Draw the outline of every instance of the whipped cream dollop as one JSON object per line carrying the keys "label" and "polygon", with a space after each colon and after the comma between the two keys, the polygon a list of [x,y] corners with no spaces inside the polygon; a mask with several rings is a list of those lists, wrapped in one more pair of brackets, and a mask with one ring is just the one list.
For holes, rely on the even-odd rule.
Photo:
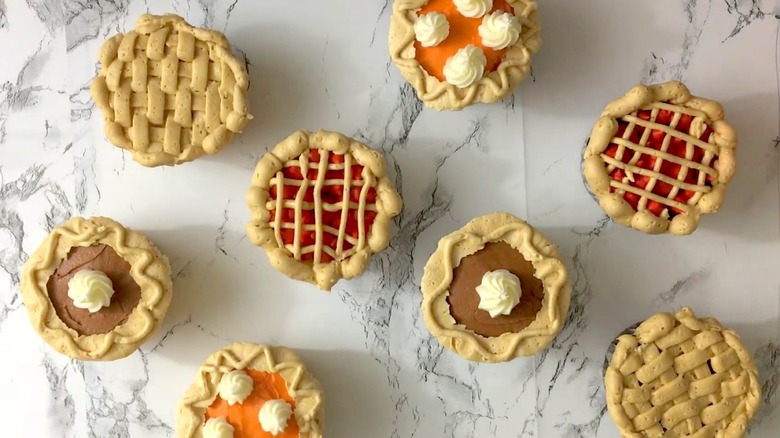
{"label": "whipped cream dollop", "polygon": [[440,13],[432,12],[418,17],[414,24],[414,30],[416,38],[423,47],[432,47],[437,45],[446,39],[449,34],[450,27],[446,17]]}
{"label": "whipped cream dollop", "polygon": [[77,272],[68,282],[68,297],[73,300],[74,306],[81,309],[87,309],[90,313],[94,313],[100,310],[101,308],[110,306],[111,301],[114,291],[112,283],[109,277],[104,273],[97,270],[84,269]]}
{"label": "whipped cream dollop", "polygon": [[236,403],[242,403],[249,396],[253,389],[254,385],[253,379],[245,372],[241,370],[235,370],[223,375],[218,385],[218,390],[220,397],[232,406]]}
{"label": "whipped cream dollop", "polygon": [[519,302],[522,293],[521,284],[519,278],[507,270],[499,269],[500,270],[490,271],[484,274],[480,285],[475,288],[480,298],[479,309],[487,311],[492,318],[502,315],[508,315]]}
{"label": "whipped cream dollop", "polygon": [[443,69],[443,73],[447,82],[459,88],[466,88],[480,80],[483,75],[487,60],[483,52],[479,47],[472,45],[468,45],[456,51],[456,54],[447,59]]}
{"label": "whipped cream dollop", "polygon": [[522,28],[521,24],[515,15],[502,11],[496,11],[488,15],[485,15],[481,24],[478,29],[483,45],[498,50],[502,50],[514,44],[518,41]]}
{"label": "whipped cream dollop", "polygon": [[284,432],[285,431],[289,417],[293,414],[292,407],[287,402],[281,399],[273,399],[264,403],[260,410],[258,415],[260,424],[263,430],[274,435]]}
{"label": "whipped cream dollop", "polygon": [[479,18],[486,14],[493,6],[493,0],[453,0],[453,2],[460,14],[466,17],[473,18]]}
{"label": "whipped cream dollop", "polygon": [[234,434],[234,427],[228,423],[224,417],[218,417],[207,420],[203,429],[203,438],[233,438]]}

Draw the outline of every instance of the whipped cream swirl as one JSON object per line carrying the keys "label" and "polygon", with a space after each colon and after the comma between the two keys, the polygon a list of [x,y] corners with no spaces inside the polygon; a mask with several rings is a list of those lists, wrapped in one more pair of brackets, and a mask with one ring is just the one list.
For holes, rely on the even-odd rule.
{"label": "whipped cream swirl", "polygon": [[479,18],[486,14],[493,6],[493,0],[452,0],[461,15],[471,18]]}
{"label": "whipped cream swirl", "polygon": [[258,415],[261,426],[263,430],[274,435],[284,432],[285,431],[289,417],[293,414],[292,407],[287,402],[281,399],[273,399],[275,400],[270,400],[263,404]]}
{"label": "whipped cream swirl", "polygon": [[483,45],[498,50],[502,50],[514,44],[518,41],[522,28],[521,24],[515,15],[502,11],[496,11],[483,17],[483,21],[478,30]]}
{"label": "whipped cream swirl", "polygon": [[218,391],[221,398],[227,402],[231,406],[237,403],[242,403],[251,393],[254,387],[253,379],[245,372],[241,370],[235,370],[223,375],[218,385]]}
{"label": "whipped cream swirl", "polygon": [[482,50],[476,46],[472,45],[468,45],[456,51],[456,54],[448,58],[443,69],[443,73],[447,82],[459,88],[466,88],[480,80],[482,78],[487,61],[485,56]]}
{"label": "whipped cream swirl", "polygon": [[432,12],[418,17],[414,24],[414,30],[416,38],[423,47],[432,47],[437,45],[446,39],[449,34],[450,27],[446,17],[440,13]]}
{"label": "whipped cream swirl", "polygon": [[87,309],[90,313],[94,313],[100,310],[101,308],[110,306],[111,301],[114,291],[112,283],[109,277],[104,273],[97,270],[84,269],[77,272],[68,282],[68,297],[73,300],[74,306],[81,309]]}
{"label": "whipped cream swirl", "polygon": [[521,284],[519,278],[507,270],[499,269],[500,270],[491,271],[484,274],[480,285],[475,288],[480,298],[479,309],[487,311],[492,318],[502,315],[508,315],[519,302],[522,293]]}
{"label": "whipped cream swirl", "polygon": [[224,417],[218,417],[207,420],[203,429],[203,438],[233,438],[234,434],[234,427],[228,423]]}

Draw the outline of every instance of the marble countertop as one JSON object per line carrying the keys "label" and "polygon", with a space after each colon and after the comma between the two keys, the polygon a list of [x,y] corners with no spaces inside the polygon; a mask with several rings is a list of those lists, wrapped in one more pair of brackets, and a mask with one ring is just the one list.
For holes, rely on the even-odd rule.
{"label": "marble countertop", "polygon": [[[691,304],[700,315],[712,315],[740,331],[760,366],[764,405],[749,436],[771,438],[780,430],[777,388],[780,382],[780,229],[778,25],[775,2],[754,0],[598,1],[540,0],[544,45],[534,61],[533,77],[503,103],[443,113],[424,109],[390,61],[386,47],[390,0],[299,2],[236,0],[0,0],[0,44],[4,49],[0,75],[0,352],[0,410],[4,435],[32,437],[173,437],[177,403],[206,355],[235,339],[286,345],[298,350],[326,389],[327,437],[354,437],[618,437],[606,410],[601,374],[604,351],[617,332],[652,313]],[[97,49],[108,35],[132,28],[138,14],[176,12],[192,23],[223,30],[251,70],[250,102],[255,120],[223,153],[175,168],[145,169],[103,139],[100,115],[89,98],[88,85],[96,70]],[[249,214],[244,201],[254,163],[274,144],[298,128],[338,130],[382,149],[406,202],[392,244],[360,279],[339,283],[329,295],[283,277],[269,266],[264,252],[248,243],[243,230]],[[721,101],[740,135],[739,170],[723,211],[705,218],[696,234],[686,238],[647,236],[611,223],[584,189],[579,169],[581,149],[602,107],[638,81],[684,80],[694,93]],[[439,238],[475,216],[500,209],[526,218],[560,246],[570,269],[575,291],[566,327],[550,348],[539,356],[499,365],[473,365],[446,351],[428,334],[421,317],[419,283],[423,266]],[[172,259],[176,295],[161,330],[134,355],[111,364],[72,361],[48,348],[32,329],[18,293],[20,269],[51,228],[72,215],[107,215],[147,234]]]}

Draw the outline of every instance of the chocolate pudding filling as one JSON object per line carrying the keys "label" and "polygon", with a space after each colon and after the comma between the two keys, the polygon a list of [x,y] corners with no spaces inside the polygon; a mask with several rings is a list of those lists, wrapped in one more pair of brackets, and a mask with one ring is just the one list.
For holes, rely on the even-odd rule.
{"label": "chocolate pudding filling", "polygon": [[[141,291],[139,286],[130,274],[131,267],[129,263],[117,254],[114,249],[106,245],[99,244],[94,246],[86,247],[73,247],[65,258],[49,279],[47,283],[48,295],[59,318],[69,327],[76,331],[80,335],[91,335],[108,333],[118,326],[125,322],[140,301]],[[68,282],[77,272],[86,269],[97,270],[106,274],[111,280],[114,291],[110,306],[105,307],[94,313],[75,307],[72,299],[68,295]]]}
{"label": "chocolate pudding filling", "polygon": [[[451,314],[457,323],[478,334],[487,337],[496,337],[506,333],[517,333],[529,326],[536,318],[537,313],[541,310],[544,296],[544,289],[542,281],[534,276],[535,270],[531,262],[525,259],[523,255],[506,242],[488,242],[484,248],[471,255],[464,257],[454,270],[448,298]],[[475,288],[481,285],[483,274],[503,268],[520,278],[522,294],[519,302],[508,315],[502,315],[492,318],[488,312],[478,308],[480,298]]]}

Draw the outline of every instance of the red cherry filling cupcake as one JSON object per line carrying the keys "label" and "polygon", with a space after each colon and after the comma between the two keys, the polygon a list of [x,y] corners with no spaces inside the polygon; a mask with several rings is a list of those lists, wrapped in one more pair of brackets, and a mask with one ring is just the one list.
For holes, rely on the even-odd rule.
{"label": "red cherry filling cupcake", "polygon": [[733,129],[723,121],[723,110],[719,103],[691,96],[687,89],[679,81],[650,86],[637,86],[622,98],[608,105],[594,129],[585,151],[583,171],[589,186],[606,212],[618,222],[649,233],[690,234],[698,225],[701,214],[717,211],[724,202],[726,190],[735,170],[734,151],[736,136]]}
{"label": "red cherry filling cupcake", "polygon": [[389,241],[389,219],[400,213],[401,203],[400,198],[385,174],[385,164],[382,155],[364,145],[339,134],[322,131],[312,134],[301,130],[281,143],[258,163],[248,201],[254,215],[247,232],[254,243],[264,247],[268,252],[273,266],[294,278],[316,283],[320,288],[327,290],[340,278],[351,278],[363,272],[372,254],[385,248]]}

